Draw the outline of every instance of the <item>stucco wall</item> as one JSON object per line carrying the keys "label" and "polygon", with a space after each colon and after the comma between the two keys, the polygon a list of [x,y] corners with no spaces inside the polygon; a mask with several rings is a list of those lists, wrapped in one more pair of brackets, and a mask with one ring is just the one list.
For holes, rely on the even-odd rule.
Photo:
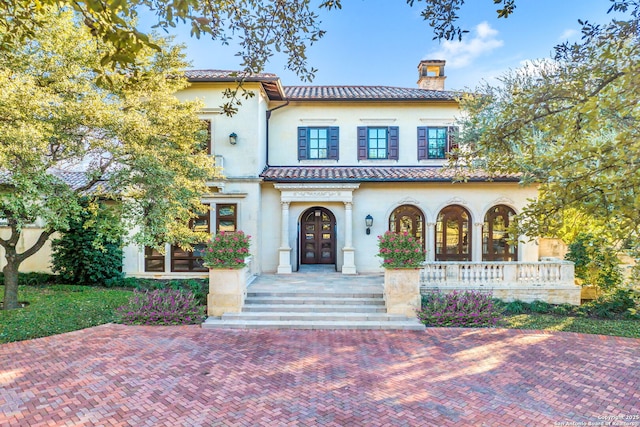
{"label": "stucco wall", "polygon": [[[182,100],[190,100],[197,99],[203,102],[204,106],[200,115],[201,118],[211,120],[212,128],[212,154],[224,156],[224,176],[241,177],[256,177],[263,169],[266,162],[266,153],[264,146],[267,102],[259,84],[253,83],[245,83],[244,88],[256,95],[247,99],[242,98],[242,104],[239,108],[237,113],[230,117],[223,113],[221,106],[230,100],[223,97],[224,88],[231,87],[229,83],[196,83],[176,96]],[[229,136],[232,132],[237,134],[237,143],[232,146],[229,141]]]}
{"label": "stucco wall", "polygon": [[[410,102],[328,102],[292,102],[291,104],[273,113],[270,125],[270,164],[275,165],[392,165],[443,164],[442,160],[417,160],[417,126],[446,126],[454,124],[454,119],[460,113],[455,102],[435,102],[430,104]],[[399,160],[357,160],[357,126],[399,126]],[[297,130],[299,126],[319,127],[326,126],[339,126],[339,161],[329,160],[298,160],[297,147]]]}
{"label": "stucco wall", "polygon": [[[50,238],[38,252],[24,261],[20,266],[19,272],[40,272],[51,273],[51,266],[50,262],[51,252],[51,240]],[[37,240],[42,230],[41,228],[36,227],[32,228],[24,228],[17,245],[17,251],[22,252],[31,247]],[[0,247],[0,271],[6,264],[4,248]],[[10,230],[6,227],[0,227],[0,237],[7,239],[10,235]],[[53,238],[58,237],[55,234]]]}

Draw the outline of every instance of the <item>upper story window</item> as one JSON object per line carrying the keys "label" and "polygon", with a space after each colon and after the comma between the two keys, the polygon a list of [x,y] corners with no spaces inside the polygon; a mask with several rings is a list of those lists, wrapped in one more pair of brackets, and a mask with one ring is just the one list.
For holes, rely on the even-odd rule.
{"label": "upper story window", "polygon": [[298,160],[329,159],[338,160],[339,127],[298,127]]}
{"label": "upper story window", "polygon": [[199,133],[198,138],[198,152],[205,152],[209,155],[213,154],[212,153],[212,123],[210,119],[202,119],[202,127]]}
{"label": "upper story window", "polygon": [[387,148],[387,128],[367,128],[367,157],[370,159],[386,159],[388,155]]}
{"label": "upper story window", "polygon": [[418,127],[418,160],[431,159],[445,159],[449,152],[457,148],[457,144],[455,138],[457,131],[457,127]]}
{"label": "upper story window", "polygon": [[358,160],[375,159],[385,159],[398,160],[399,130],[398,126],[392,126],[388,127],[358,127]]}

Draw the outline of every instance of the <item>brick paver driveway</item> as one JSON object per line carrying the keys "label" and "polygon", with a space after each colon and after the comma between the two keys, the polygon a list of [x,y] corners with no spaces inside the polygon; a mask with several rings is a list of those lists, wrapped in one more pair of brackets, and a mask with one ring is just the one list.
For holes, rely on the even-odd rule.
{"label": "brick paver driveway", "polygon": [[429,329],[423,332],[338,331],[214,331],[191,327],[132,327],[117,325],[106,325],[77,332],[0,346],[0,426],[92,426],[96,425],[153,426],[289,426],[469,426],[640,425],[640,340],[564,333],[551,334],[495,329]]}

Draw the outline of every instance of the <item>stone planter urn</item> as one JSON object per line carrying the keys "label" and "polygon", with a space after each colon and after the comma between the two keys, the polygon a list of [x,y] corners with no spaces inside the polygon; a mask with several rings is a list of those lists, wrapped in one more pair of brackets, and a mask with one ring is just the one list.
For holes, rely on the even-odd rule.
{"label": "stone planter urn", "polygon": [[209,292],[207,298],[207,315],[218,317],[225,313],[237,313],[241,311],[246,297],[248,266],[240,269],[209,269]]}
{"label": "stone planter urn", "polygon": [[416,316],[416,310],[421,309],[420,278],[420,268],[395,268],[397,269],[386,268],[384,278],[384,296],[388,314],[401,314],[412,318]]}

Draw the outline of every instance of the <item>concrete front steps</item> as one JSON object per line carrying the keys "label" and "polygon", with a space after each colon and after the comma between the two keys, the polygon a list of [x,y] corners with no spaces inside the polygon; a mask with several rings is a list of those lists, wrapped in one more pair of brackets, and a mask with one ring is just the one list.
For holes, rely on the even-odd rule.
{"label": "concrete front steps", "polygon": [[202,325],[203,328],[267,329],[331,329],[404,330],[424,330],[425,328],[416,318],[412,319],[402,315],[387,314],[382,292],[333,291],[325,290],[310,293],[308,289],[293,290],[289,289],[285,291],[249,291],[241,313],[226,313],[220,318],[209,317]]}

